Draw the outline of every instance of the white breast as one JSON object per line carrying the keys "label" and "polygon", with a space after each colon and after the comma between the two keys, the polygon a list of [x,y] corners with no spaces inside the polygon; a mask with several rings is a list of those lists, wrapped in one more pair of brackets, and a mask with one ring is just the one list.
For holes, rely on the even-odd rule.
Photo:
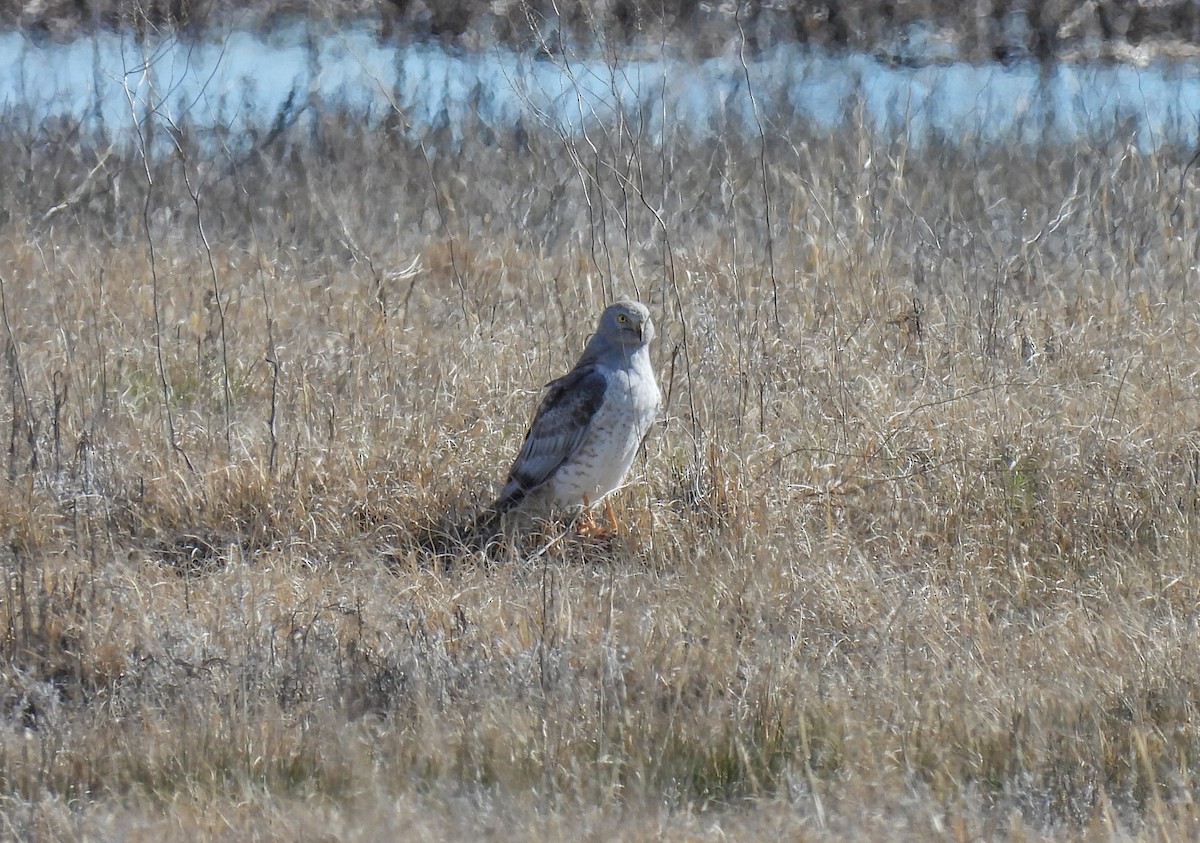
{"label": "white breast", "polygon": [[620,486],[634,461],[639,446],[656,417],[661,397],[645,352],[635,355],[628,367],[608,372],[609,384],[604,401],[593,417],[587,436],[576,453],[561,466],[549,484],[550,490],[556,504],[563,507],[579,505],[585,498],[593,504]]}

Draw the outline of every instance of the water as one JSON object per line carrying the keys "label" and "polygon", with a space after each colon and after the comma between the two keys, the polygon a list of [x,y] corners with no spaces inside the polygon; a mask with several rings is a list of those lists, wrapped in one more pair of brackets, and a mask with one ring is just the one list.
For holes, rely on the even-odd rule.
{"label": "water", "polygon": [[1104,142],[1118,136],[1147,151],[1169,144],[1193,147],[1200,141],[1200,64],[1162,61],[1142,67],[1098,61],[1041,65],[1031,60],[1003,65],[942,61],[921,66],[899,65],[863,53],[833,52],[797,44],[780,45],[743,66],[735,53],[696,62],[673,59],[632,59],[613,65],[597,59],[536,57],[496,47],[471,54],[431,43],[399,46],[379,42],[369,24],[326,33],[295,22],[266,37],[238,30],[218,40],[189,41],[172,38],[141,44],[131,34],[101,33],[67,43],[38,43],[21,31],[0,34],[0,103],[8,120],[71,119],[120,143],[136,140],[136,127],[150,121],[197,130],[219,130],[226,143],[262,134],[281,121],[307,122],[321,104],[334,104],[371,127],[398,109],[410,135],[457,144],[482,121],[498,134],[542,129],[578,136],[622,113],[647,143],[667,143],[676,132],[772,131],[799,121],[829,132],[860,118],[882,133],[905,134],[916,147],[935,139],[972,145]]}

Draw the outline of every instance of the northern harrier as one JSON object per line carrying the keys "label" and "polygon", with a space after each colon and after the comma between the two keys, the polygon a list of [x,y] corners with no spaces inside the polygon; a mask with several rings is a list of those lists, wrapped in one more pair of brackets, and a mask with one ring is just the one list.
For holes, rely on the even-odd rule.
{"label": "northern harrier", "polygon": [[575,367],[567,375],[551,381],[501,493],[491,511],[495,518],[529,500],[536,500],[543,506],[564,508],[594,504],[619,487],[659,409],[661,397],[648,354],[648,345],[656,333],[647,308],[639,302],[623,299],[606,308]]}

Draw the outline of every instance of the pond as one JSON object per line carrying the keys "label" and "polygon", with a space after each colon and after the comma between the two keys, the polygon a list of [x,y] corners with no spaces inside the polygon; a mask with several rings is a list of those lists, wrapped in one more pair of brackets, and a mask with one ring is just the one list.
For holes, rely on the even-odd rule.
{"label": "pond", "polygon": [[915,147],[934,140],[966,145],[1017,144],[1037,145],[1124,139],[1146,152],[1169,144],[1193,147],[1200,141],[1200,65],[1163,59],[1140,66],[1108,61],[1040,63],[1034,60],[979,64],[937,58],[909,63],[859,52],[838,52],[795,43],[779,45],[742,63],[737,50],[695,62],[663,55],[612,62],[584,56],[520,54],[502,46],[470,51],[429,43],[401,45],[380,40],[371,22],[330,32],[297,20],[264,35],[243,30],[199,40],[168,36],[142,41],[130,33],[99,32],[65,43],[40,41],[23,31],[0,32],[0,98],[7,121],[27,121],[32,131],[44,121],[63,118],[119,143],[136,140],[135,128],[149,120],[203,134],[215,130],[226,144],[269,131],[276,125],[303,124],[330,104],[370,126],[398,113],[404,132],[454,145],[482,122],[496,134],[543,130],[577,136],[621,114],[646,144],[669,143],[674,133],[775,132],[800,123],[828,132],[860,121],[885,134],[904,134]]}

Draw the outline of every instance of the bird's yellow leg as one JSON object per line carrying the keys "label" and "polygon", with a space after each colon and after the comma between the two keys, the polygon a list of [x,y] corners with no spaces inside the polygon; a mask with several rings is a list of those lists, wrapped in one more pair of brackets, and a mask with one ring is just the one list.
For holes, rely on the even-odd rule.
{"label": "bird's yellow leg", "polygon": [[616,519],[609,500],[606,497],[604,504],[606,514],[610,531],[613,533],[618,533],[618,527]]}
{"label": "bird's yellow leg", "polygon": [[585,494],[582,500],[582,508],[577,520],[577,530],[580,535],[590,537],[602,534],[603,530],[597,524],[593,516],[589,497]]}

